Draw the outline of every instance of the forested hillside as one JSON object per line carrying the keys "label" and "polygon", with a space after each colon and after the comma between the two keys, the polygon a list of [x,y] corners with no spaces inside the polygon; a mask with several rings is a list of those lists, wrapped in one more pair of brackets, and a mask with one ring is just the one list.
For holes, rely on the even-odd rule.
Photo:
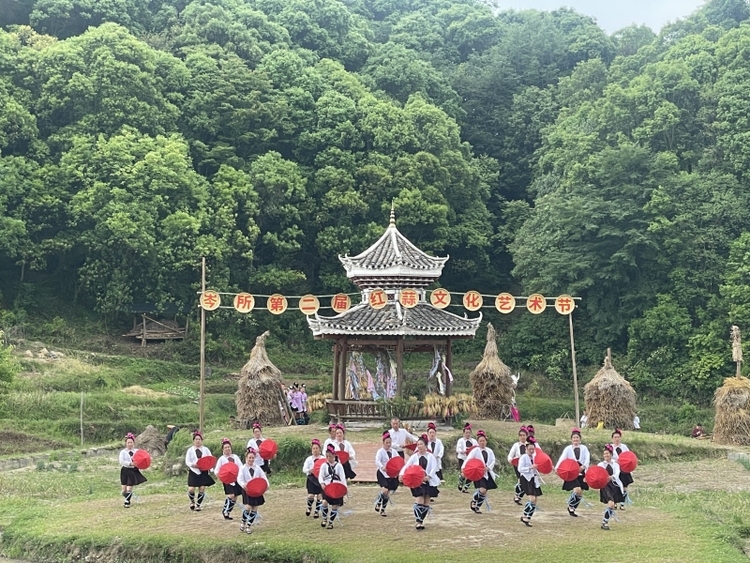
{"label": "forested hillside", "polygon": [[[426,251],[450,257],[441,283],[454,291],[570,293],[583,297],[576,321],[580,360],[598,364],[606,347],[615,349],[619,367],[642,392],[707,401],[723,377],[733,372],[728,341],[731,322],[750,332],[750,8],[745,0],[713,0],[689,18],[655,32],[635,25],[609,36],[589,18],[573,12],[499,11],[477,0],[0,0],[0,296],[2,325],[24,322],[53,296],[116,320],[133,301],[194,306],[201,256],[208,256],[211,286],[223,289],[295,294],[352,290],[336,255],[361,252],[382,233],[393,201],[400,231]],[[562,382],[571,376],[566,324],[555,316],[517,313],[500,319],[502,357],[510,366],[541,371]],[[301,314],[271,320],[259,314],[215,327],[248,339],[270,322],[292,334],[307,337]]]}

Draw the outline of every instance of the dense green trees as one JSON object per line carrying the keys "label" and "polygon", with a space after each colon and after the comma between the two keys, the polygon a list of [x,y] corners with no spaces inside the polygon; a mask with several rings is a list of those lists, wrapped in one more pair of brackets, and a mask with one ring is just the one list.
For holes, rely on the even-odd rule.
{"label": "dense green trees", "polygon": [[[729,370],[728,323],[750,320],[750,282],[746,281],[750,184],[748,6],[741,0],[712,0],[693,16],[656,33],[637,25],[608,36],[589,18],[571,11],[495,11],[476,0],[240,0],[144,1],[36,0],[0,10],[0,296],[6,306],[24,307],[21,296],[31,288],[55,283],[62,298],[113,316],[131,302],[194,304],[200,255],[208,256],[214,286],[265,293],[350,290],[336,256],[361,251],[383,231],[391,204],[396,205],[399,228],[426,251],[451,255],[442,282],[453,290],[574,293],[583,297],[577,320],[581,361],[599,363],[604,347],[614,347],[620,366],[642,391],[704,399]],[[566,382],[570,370],[564,325],[557,317],[516,314],[502,319],[504,360],[515,366],[544,371],[553,379]],[[233,330],[250,330],[260,318],[235,324]],[[287,327],[299,339],[299,318]]]}

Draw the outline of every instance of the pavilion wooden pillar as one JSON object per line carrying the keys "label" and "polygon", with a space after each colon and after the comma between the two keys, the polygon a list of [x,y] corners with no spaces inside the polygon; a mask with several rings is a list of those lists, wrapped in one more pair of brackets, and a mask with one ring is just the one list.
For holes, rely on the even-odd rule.
{"label": "pavilion wooden pillar", "polygon": [[334,362],[332,384],[332,396],[333,400],[338,400],[338,376],[339,372],[340,350],[340,343],[337,339],[334,345],[333,344],[332,350],[334,358]]}
{"label": "pavilion wooden pillar", "polygon": [[397,380],[396,397],[401,398],[403,391],[403,365],[404,347],[404,343],[403,336],[397,336],[396,351],[397,376]]}
{"label": "pavilion wooden pillar", "polygon": [[347,339],[345,336],[341,341],[340,357],[339,362],[338,398],[338,400],[345,400],[346,394],[345,388],[346,382],[347,356]]}
{"label": "pavilion wooden pillar", "polygon": [[[452,375],[453,372],[452,359],[452,341],[450,337],[448,337],[446,347],[446,366]],[[449,378],[446,382],[446,395],[448,396],[452,395],[452,389],[453,385]]]}

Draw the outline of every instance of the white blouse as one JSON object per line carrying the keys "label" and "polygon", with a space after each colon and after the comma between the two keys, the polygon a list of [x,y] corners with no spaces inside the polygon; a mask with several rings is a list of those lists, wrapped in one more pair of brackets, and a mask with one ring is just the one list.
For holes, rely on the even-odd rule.
{"label": "white blouse", "polygon": [[[214,469],[214,473],[218,475],[219,472],[222,466],[229,462],[230,457],[236,465],[239,471],[243,464],[239,457],[235,454],[230,454],[230,456],[222,455],[217,461],[216,465]],[[229,484],[234,486],[234,482]]]}
{"label": "white blouse", "polygon": [[590,454],[588,448],[582,444],[579,446],[580,450],[579,458],[576,458],[573,445],[571,444],[564,449],[555,467],[556,470],[564,459],[572,459],[576,461],[586,469],[588,469],[590,462]]}
{"label": "white blouse", "polygon": [[132,456],[130,452],[134,455],[138,450],[137,448],[133,448],[131,451],[126,448],[119,453],[119,464],[123,467],[129,468],[134,466],[132,462]]}
{"label": "white blouse", "polygon": [[251,476],[250,470],[251,468],[245,463],[240,470],[237,478],[237,482],[244,490],[250,480],[256,478],[262,478],[268,483],[267,477],[265,473],[261,468],[254,466],[252,468],[253,471]]}
{"label": "white blouse", "polygon": [[[472,459],[478,459],[484,463],[486,468],[484,478],[490,478],[495,479],[496,475],[493,470],[496,463],[496,459],[493,451],[489,447],[482,448],[476,446],[468,455],[466,459],[467,462]],[[487,460],[485,463],[482,452],[488,452]]]}
{"label": "white blouse", "polygon": [[198,448],[192,446],[186,451],[185,462],[186,466],[195,474],[201,474],[201,470],[194,466],[198,462],[199,458],[196,454],[196,452],[199,448],[201,452],[201,458],[203,457],[212,456],[211,451],[205,446]]}
{"label": "white blouse", "polygon": [[[398,457],[398,452],[394,449],[387,450],[381,447],[377,452],[375,458],[375,463],[376,467],[385,477],[389,477],[385,470],[385,466],[391,458]],[[391,457],[388,456],[388,451],[390,451]]]}
{"label": "white blouse", "polygon": [[427,459],[427,466],[425,470],[429,485],[434,486],[440,486],[440,479],[436,474],[438,470],[438,464],[434,455],[427,451],[424,456],[422,456],[416,453],[414,455],[410,456],[406,463],[400,472],[399,476],[402,477],[407,467],[414,465],[419,465],[419,461],[421,457],[426,457]]}

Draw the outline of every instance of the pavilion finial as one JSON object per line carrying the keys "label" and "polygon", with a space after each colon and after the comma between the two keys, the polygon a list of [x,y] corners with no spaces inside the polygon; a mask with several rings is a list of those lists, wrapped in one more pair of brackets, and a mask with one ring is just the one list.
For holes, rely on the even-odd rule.
{"label": "pavilion finial", "polygon": [[392,200],[392,202],[390,214],[390,224],[391,226],[395,226],[395,200]]}

